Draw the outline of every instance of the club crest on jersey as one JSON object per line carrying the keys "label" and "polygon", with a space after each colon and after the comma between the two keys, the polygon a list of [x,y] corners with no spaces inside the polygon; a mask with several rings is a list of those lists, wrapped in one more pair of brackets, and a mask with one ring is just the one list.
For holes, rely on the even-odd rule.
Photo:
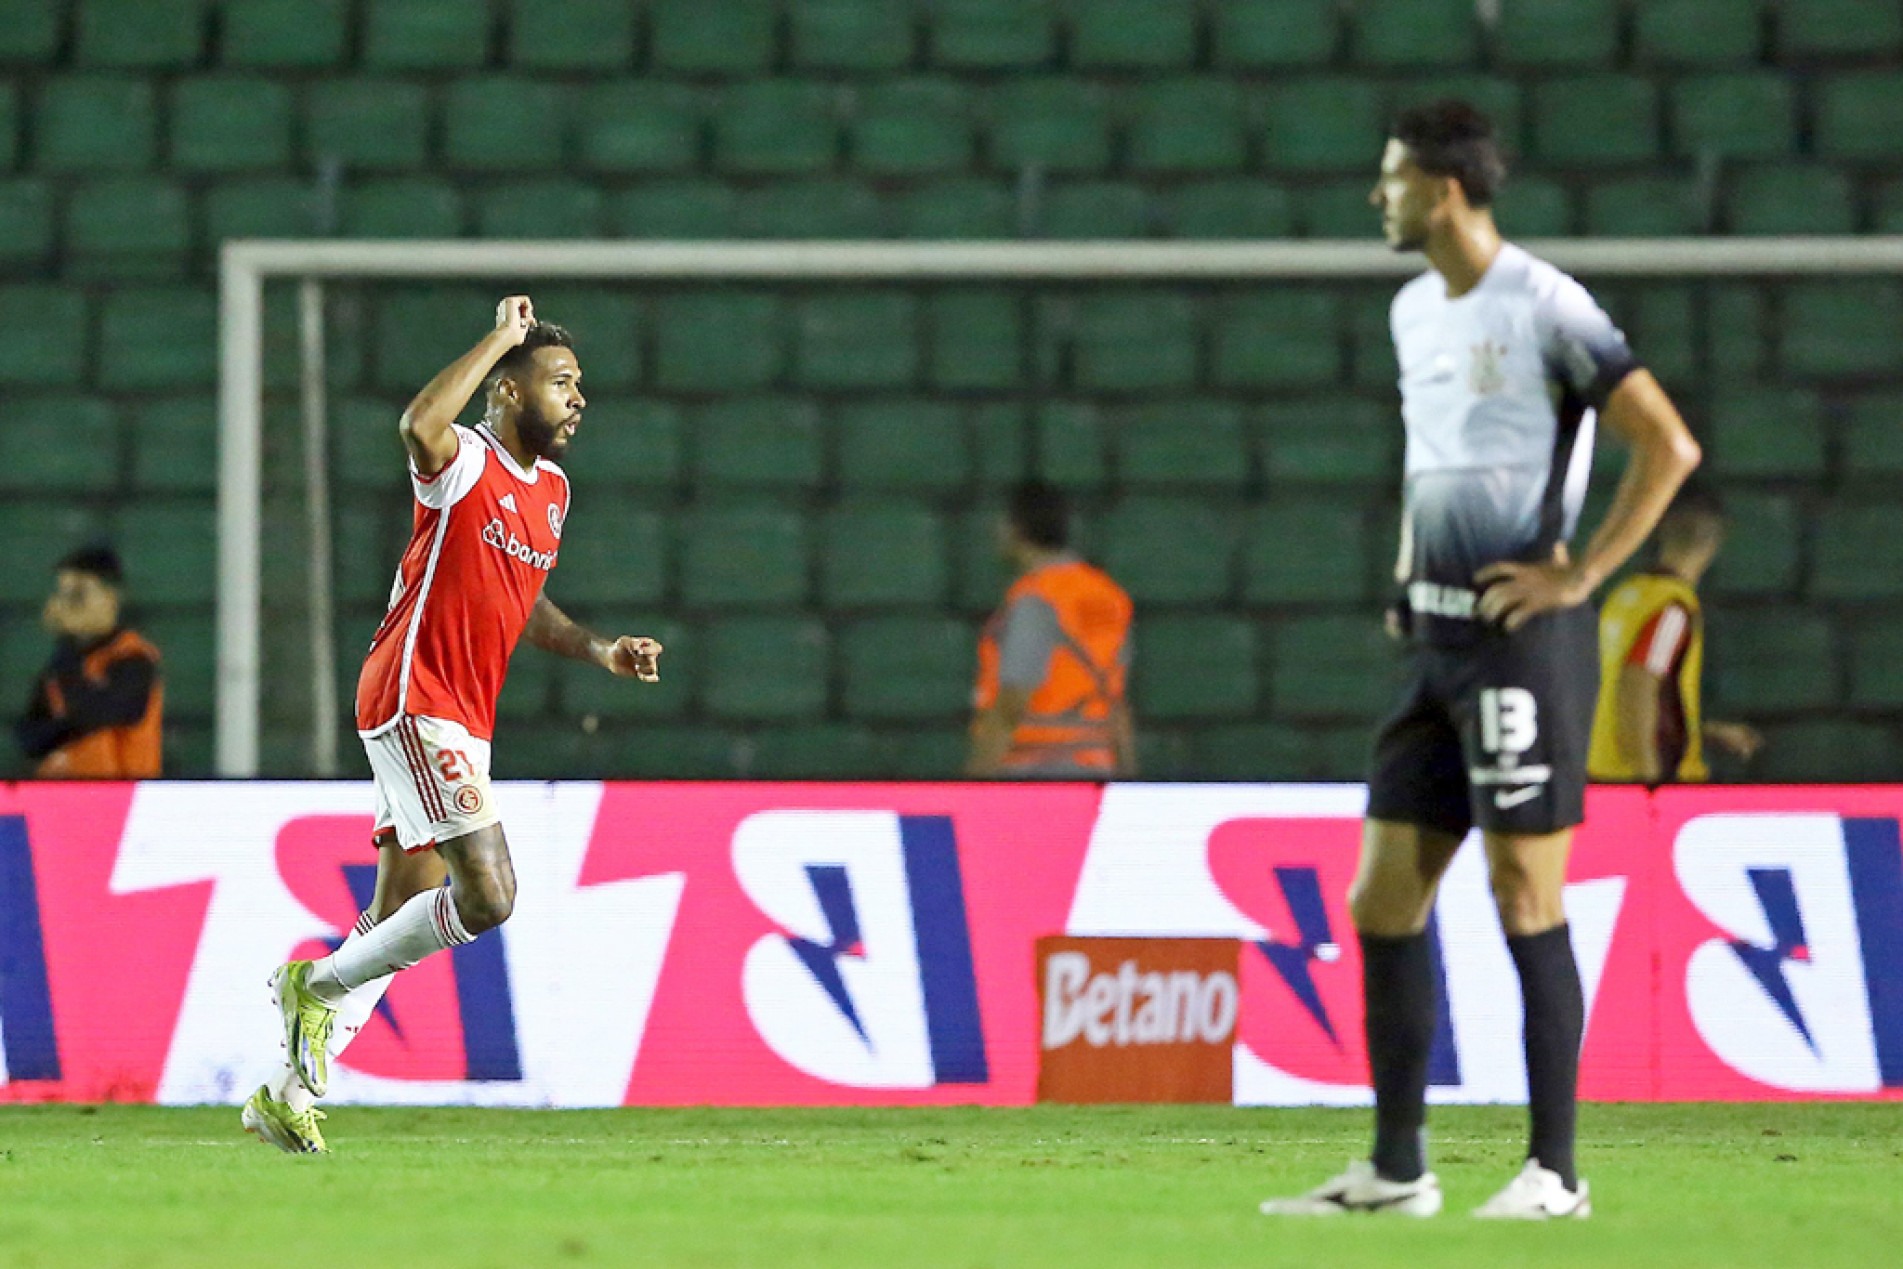
{"label": "club crest on jersey", "polygon": [[561,540],[564,517],[562,507],[552,503],[547,506],[547,518],[550,529],[557,541]]}
{"label": "club crest on jersey", "polygon": [[552,551],[536,551],[506,528],[499,518],[490,520],[483,530],[482,537],[485,543],[513,558],[544,571],[552,571],[556,560],[556,553]]}
{"label": "club crest on jersey", "polygon": [[1500,391],[1507,385],[1503,362],[1507,352],[1505,345],[1488,341],[1483,341],[1473,346],[1470,370],[1470,386],[1475,395],[1489,395]]}
{"label": "club crest on jersey", "polygon": [[457,788],[453,796],[454,804],[459,811],[466,815],[476,814],[482,808],[483,800],[481,791],[477,786],[466,784]]}

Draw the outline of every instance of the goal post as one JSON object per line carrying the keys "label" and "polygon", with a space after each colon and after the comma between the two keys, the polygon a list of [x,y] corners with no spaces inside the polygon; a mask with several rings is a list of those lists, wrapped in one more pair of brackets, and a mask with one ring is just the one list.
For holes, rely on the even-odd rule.
{"label": "goal post", "polygon": [[[629,283],[1262,283],[1399,279],[1421,271],[1420,258],[1361,241],[902,242],[360,241],[356,240],[228,240],[220,253],[219,432],[217,530],[216,769],[221,776],[250,777],[259,772],[263,625],[264,287],[269,280],[299,283],[300,410],[304,426],[305,500],[314,554],[309,566],[310,641],[314,676],[311,723],[314,755],[333,753],[341,719],[329,662],[334,660],[329,542],[330,496],[325,455],[324,286],[326,281],[577,280]],[[1866,277],[1903,274],[1903,236],[1796,238],[1570,239],[1527,240],[1528,250],[1585,279]]]}

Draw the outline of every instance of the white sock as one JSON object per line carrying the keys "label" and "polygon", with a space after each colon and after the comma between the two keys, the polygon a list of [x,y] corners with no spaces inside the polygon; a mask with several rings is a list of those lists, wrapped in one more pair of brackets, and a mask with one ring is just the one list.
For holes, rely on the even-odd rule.
{"label": "white sock", "polygon": [[463,928],[448,886],[415,895],[396,912],[356,939],[346,941],[334,954],[314,963],[306,983],[313,993],[336,1008],[352,990],[416,964],[433,953],[470,942],[474,938]]}
{"label": "white sock", "polygon": [[[334,1025],[328,1049],[332,1061],[348,1046],[375,1010],[392,979],[388,976],[374,980],[348,993],[338,1004],[338,1016]],[[303,1084],[287,1058],[271,1086],[271,1095],[276,1099],[288,1103],[294,1112],[302,1113],[315,1104],[316,1099]],[[370,912],[365,911],[340,946],[340,950],[358,940],[377,924]]]}

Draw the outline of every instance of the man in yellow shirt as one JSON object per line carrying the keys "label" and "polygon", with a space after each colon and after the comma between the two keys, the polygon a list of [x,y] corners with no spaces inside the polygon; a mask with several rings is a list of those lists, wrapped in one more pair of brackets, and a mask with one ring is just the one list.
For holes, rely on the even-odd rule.
{"label": "man in yellow shirt", "polygon": [[1693,485],[1682,490],[1659,525],[1656,568],[1630,576],[1610,593],[1602,607],[1599,629],[1601,667],[1600,690],[1589,754],[1589,774],[1593,780],[1646,783],[1701,782],[1710,778],[1703,744],[1707,740],[1747,761],[1763,743],[1760,734],[1748,725],[1702,719],[1703,621],[1696,587],[1723,544],[1727,522],[1722,504],[1710,490]]}

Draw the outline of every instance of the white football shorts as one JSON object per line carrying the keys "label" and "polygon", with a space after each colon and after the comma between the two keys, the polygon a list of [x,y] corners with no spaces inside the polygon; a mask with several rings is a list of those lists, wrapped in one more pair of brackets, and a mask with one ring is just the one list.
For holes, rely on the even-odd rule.
{"label": "white football shorts", "polygon": [[393,829],[402,850],[415,853],[499,822],[490,786],[490,742],[474,737],[458,722],[422,716],[403,716],[385,729],[362,738],[374,775],[376,795],[375,837]]}

